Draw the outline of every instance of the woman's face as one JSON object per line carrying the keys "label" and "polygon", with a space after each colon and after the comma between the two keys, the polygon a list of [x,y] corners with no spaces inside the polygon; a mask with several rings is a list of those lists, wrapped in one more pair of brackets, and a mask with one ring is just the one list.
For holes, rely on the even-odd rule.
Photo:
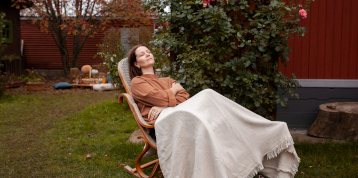
{"label": "woman's face", "polygon": [[143,68],[152,68],[155,62],[154,59],[153,55],[148,48],[144,46],[139,46],[135,51],[136,58],[137,62],[134,62],[134,64],[136,67]]}

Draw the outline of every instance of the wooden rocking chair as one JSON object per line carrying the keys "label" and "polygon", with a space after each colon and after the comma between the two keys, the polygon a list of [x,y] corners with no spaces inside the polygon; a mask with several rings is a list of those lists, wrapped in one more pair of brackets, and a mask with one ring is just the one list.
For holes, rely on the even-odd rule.
{"label": "wooden rocking chair", "polygon": [[[156,143],[152,137],[148,134],[147,129],[150,128],[154,128],[154,125],[147,124],[144,119],[143,119],[139,109],[132,96],[131,87],[131,81],[129,73],[129,63],[127,58],[121,60],[118,64],[118,72],[124,87],[127,93],[121,93],[118,99],[118,103],[123,103],[123,97],[126,99],[135,118],[137,124],[141,131],[143,136],[138,137],[138,139],[142,138],[145,142],[145,147],[143,151],[139,155],[135,163],[135,168],[128,167],[128,165],[124,167],[125,170],[134,176],[140,178],[152,178],[157,172],[159,168],[159,160],[157,159],[148,163],[141,165],[141,160],[143,156],[151,147],[157,149]],[[149,176],[145,175],[142,169],[154,164],[155,164],[154,168]]]}

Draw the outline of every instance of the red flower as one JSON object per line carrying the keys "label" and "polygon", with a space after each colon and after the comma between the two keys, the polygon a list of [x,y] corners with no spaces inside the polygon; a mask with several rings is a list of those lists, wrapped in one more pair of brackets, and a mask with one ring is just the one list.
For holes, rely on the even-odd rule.
{"label": "red flower", "polygon": [[299,10],[299,14],[303,19],[307,18],[307,13],[304,9],[300,9],[302,10]]}

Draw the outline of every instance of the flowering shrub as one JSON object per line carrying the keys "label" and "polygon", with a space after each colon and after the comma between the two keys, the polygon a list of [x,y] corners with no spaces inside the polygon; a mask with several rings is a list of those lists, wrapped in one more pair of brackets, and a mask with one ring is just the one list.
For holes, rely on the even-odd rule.
{"label": "flowering shrub", "polygon": [[[286,67],[286,62],[289,61],[288,54],[291,50],[286,40],[295,36],[301,37],[307,32],[305,28],[299,26],[300,17],[299,10],[306,8],[314,1],[309,0],[304,4],[298,4],[293,2],[288,5],[278,0],[231,0],[225,1],[217,0],[213,1],[203,0],[192,1],[188,0],[149,0],[147,5],[148,9],[158,12],[158,23],[170,22],[153,41],[157,51],[155,53],[156,59],[163,61],[157,63],[162,69],[163,74],[172,77],[185,86],[188,92],[192,95],[206,88],[211,88],[247,108],[269,119],[274,119],[277,106],[287,107],[287,98],[282,94],[278,94],[277,90],[278,86],[284,91],[297,98],[299,97],[294,91],[299,85],[294,74],[292,78],[287,77],[278,71],[279,61]],[[170,4],[171,12],[163,11]],[[171,61],[167,58],[171,54]]]}

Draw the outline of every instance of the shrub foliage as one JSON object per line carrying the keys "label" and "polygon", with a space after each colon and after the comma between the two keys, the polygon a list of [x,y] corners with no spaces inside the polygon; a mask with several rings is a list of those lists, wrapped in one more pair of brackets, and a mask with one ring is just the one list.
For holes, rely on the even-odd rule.
{"label": "shrub foliage", "polygon": [[[161,29],[161,34],[151,42],[156,46],[155,54],[157,59],[162,60],[158,64],[162,69],[162,73],[178,80],[192,95],[206,88],[211,88],[249,109],[269,119],[273,119],[278,104],[286,109],[288,99],[277,91],[278,87],[292,96],[298,98],[299,96],[294,91],[299,85],[294,74],[292,78],[287,77],[278,71],[279,61],[286,67],[285,63],[289,61],[288,54],[291,50],[286,40],[295,36],[301,37],[307,32],[304,27],[300,27],[298,23],[301,19],[298,12],[301,8],[306,10],[312,1],[308,0],[304,5],[296,1],[286,4],[278,0],[252,0],[204,1],[209,5],[204,5],[202,0],[149,0],[146,8],[157,12],[159,17],[158,22],[170,24]],[[170,4],[171,12],[163,11]],[[171,60],[168,59],[171,53]]]}

